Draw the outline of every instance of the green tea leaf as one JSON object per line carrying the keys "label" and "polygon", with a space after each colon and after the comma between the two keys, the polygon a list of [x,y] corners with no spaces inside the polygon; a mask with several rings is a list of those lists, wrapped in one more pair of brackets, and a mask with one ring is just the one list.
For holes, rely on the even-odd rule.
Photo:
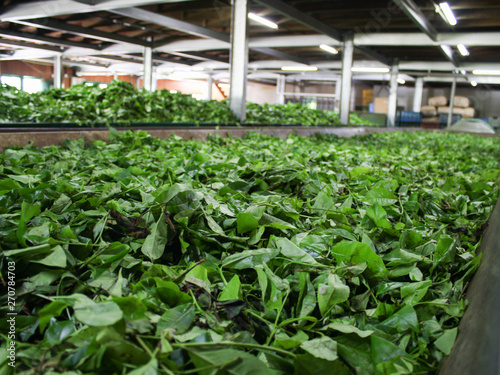
{"label": "green tea leaf", "polygon": [[236,274],[228,283],[225,288],[219,296],[218,299],[220,301],[224,301],[238,299],[242,299],[241,284],[239,277]]}
{"label": "green tea leaf", "polygon": [[184,304],[168,310],[167,312],[162,315],[158,323],[157,328],[157,334],[158,334],[165,329],[171,329],[177,333],[181,334],[185,332],[189,329],[193,322],[195,318],[195,310],[193,304]]}
{"label": "green tea leaf", "polygon": [[338,261],[342,261],[352,263],[359,263],[366,262],[368,270],[374,275],[384,275],[387,271],[382,259],[366,244],[355,241],[342,241],[332,248],[332,253],[337,257]]}
{"label": "green tea leaf", "polygon": [[330,338],[325,336],[321,338],[307,341],[301,344],[300,347],[307,352],[317,358],[324,359],[330,361],[334,361],[338,358],[337,353],[337,343]]}
{"label": "green tea leaf", "polygon": [[161,257],[164,253],[165,247],[169,240],[168,235],[168,229],[166,221],[164,214],[162,214],[157,222],[154,224],[150,234],[146,238],[142,247],[141,251],[152,260],[155,260]]}

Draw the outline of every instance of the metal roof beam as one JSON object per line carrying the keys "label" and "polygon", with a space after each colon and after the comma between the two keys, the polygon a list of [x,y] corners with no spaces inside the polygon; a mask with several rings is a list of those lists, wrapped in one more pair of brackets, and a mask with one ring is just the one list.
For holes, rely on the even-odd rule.
{"label": "metal roof beam", "polygon": [[[481,32],[477,33],[440,33],[437,37],[438,41],[434,42],[425,33],[391,33],[369,34],[355,34],[355,44],[358,48],[366,46],[392,46],[396,47],[400,46],[415,47],[436,47],[442,44],[455,45],[462,43],[468,47],[481,46],[500,46],[500,32]],[[268,48],[275,47],[282,48],[304,46],[302,47],[315,46],[322,43],[337,46],[342,44],[327,36],[315,34],[316,35],[286,36],[279,36],[263,38],[252,38],[248,41],[250,49],[259,48]],[[184,40],[164,44],[160,49],[165,52],[204,51],[229,48],[229,44],[215,40]]]}
{"label": "metal roof beam", "polygon": [[55,46],[43,45],[27,42],[15,40],[0,39],[0,45],[17,46],[17,47],[33,49],[44,50],[49,51],[58,52],[60,53],[64,51],[64,48]]}
{"label": "metal roof beam", "polygon": [[134,7],[130,7],[128,8],[121,8],[110,10],[110,12],[123,16],[155,24],[189,34],[201,37],[215,39],[229,43],[230,38],[229,35],[195,25],[166,16]]}
{"label": "metal roof beam", "polygon": [[[221,42],[227,43],[226,48],[229,48],[230,36],[226,34],[222,33],[172,18],[141,9],[137,8],[121,8],[110,11],[113,13],[143,21],[153,23],[165,27],[177,30],[188,34],[211,39]],[[301,63],[310,64],[307,60],[296,56],[269,48],[261,48],[256,51],[264,54],[283,59]]]}
{"label": "metal roof beam", "polygon": [[3,57],[0,60],[29,60],[37,58],[52,58],[56,54],[61,52],[57,52],[40,49],[22,49],[20,50],[16,50],[13,54],[9,56]]}
{"label": "metal roof beam", "polygon": [[184,60],[180,60],[173,58],[169,57],[165,57],[155,53],[154,55],[153,53],[153,59],[154,61],[163,62],[167,62],[185,65],[192,66],[196,64],[196,62],[188,61]]}
{"label": "metal roof beam", "polygon": [[51,30],[64,32],[88,38],[101,40],[103,41],[115,43],[120,42],[143,46],[150,46],[151,43],[141,39],[132,38],[115,33],[110,33],[71,24],[54,19],[48,18],[39,19],[14,21],[13,22],[24,25]]}
{"label": "metal roof beam", "polygon": [[344,39],[341,33],[322,22],[279,0],[254,0],[255,2],[265,6],[287,17],[291,18],[307,27],[316,31],[322,34],[327,35],[336,40],[341,41]]}
{"label": "metal roof beam", "polygon": [[[124,62],[136,64],[143,64],[144,57],[142,54],[138,55],[131,55],[128,57],[125,55],[120,56],[118,55],[109,55],[95,54],[91,56],[101,59]],[[158,54],[153,54],[153,62],[158,63],[169,62],[178,64],[183,65],[191,66],[196,63],[179,60],[181,61],[175,59],[161,56]]]}
{"label": "metal roof beam", "polygon": [[[418,6],[411,0],[393,0],[413,22],[432,40],[437,43],[437,31],[425,16],[420,10]],[[459,66],[459,62],[454,55],[453,52],[449,46],[440,46],[443,53],[445,57],[457,67]]]}
{"label": "metal roof beam", "polygon": [[443,54],[455,67],[459,67],[460,64],[457,58],[456,58],[452,49],[449,45],[442,45],[441,44],[440,49]]}
{"label": "metal roof beam", "polygon": [[[309,28],[329,37],[339,41],[343,41],[343,34],[319,20],[304,13],[280,0],[254,0],[254,1],[271,9],[304,25]],[[387,65],[391,65],[391,61],[380,54],[367,48],[360,49],[355,46],[360,52],[371,58],[373,58]]]}
{"label": "metal roof beam", "polygon": [[[109,68],[110,64],[105,64],[88,62],[80,61],[72,61],[74,60],[63,59],[62,61],[64,66],[85,66],[83,67],[89,66],[105,68]],[[36,58],[32,58],[34,59],[30,59],[30,61],[35,62],[48,63],[52,63],[53,61],[52,59]]]}
{"label": "metal roof beam", "polygon": [[[500,46],[500,32],[469,32],[441,33],[437,34],[437,41],[433,41],[424,33],[417,32],[407,33],[393,33],[355,33],[354,38],[355,46],[413,46],[417,47],[438,46],[441,44],[456,45],[462,43],[468,47],[483,46]],[[341,46],[341,43],[325,35],[315,34],[311,35],[300,35],[278,36],[250,38],[250,47],[299,47],[316,46],[320,44],[326,44],[334,46]],[[170,45],[179,44],[180,47],[182,42],[174,42]]]}
{"label": "metal roof beam", "polygon": [[94,54],[93,57],[104,60],[117,61],[135,64],[143,65],[143,59],[141,56],[140,59],[135,59],[131,57],[105,55]]}
{"label": "metal roof beam", "polygon": [[437,31],[415,3],[411,0],[393,0],[413,22],[426,34],[434,41],[437,41]]}
{"label": "metal roof beam", "polygon": [[356,49],[360,52],[366,56],[383,63],[383,64],[388,65],[392,65],[392,61],[379,53],[372,49],[367,47],[355,46],[355,50]]}
{"label": "metal roof beam", "polygon": [[220,57],[210,54],[206,53],[189,51],[190,52],[179,52],[175,51],[173,52],[167,52],[170,54],[178,56],[204,61],[214,61],[226,63],[229,63],[229,58]]}
{"label": "metal roof beam", "polygon": [[95,45],[87,43],[83,43],[65,40],[65,39],[54,38],[41,35],[27,33],[25,32],[19,32],[6,29],[0,29],[0,35],[5,37],[30,42],[36,41],[37,42],[42,42],[47,44],[56,46],[77,47],[89,48],[95,50],[100,50],[104,47],[101,45]]}
{"label": "metal roof beam", "polygon": [[462,43],[468,47],[481,46],[500,46],[500,32],[455,32],[453,33],[441,33],[437,34],[437,41],[433,41],[424,33],[365,33],[355,35],[355,44],[360,45],[395,46],[438,46],[441,44],[456,45]]}
{"label": "metal roof beam", "polygon": [[291,61],[299,63],[308,65],[311,64],[307,59],[303,58],[293,55],[277,50],[270,48],[251,48],[252,51],[254,51],[267,55],[275,57],[279,59]]}
{"label": "metal roof beam", "polygon": [[0,21],[9,21],[38,18],[47,17],[51,17],[60,15],[84,13],[103,11],[108,11],[112,9],[134,6],[139,6],[159,4],[183,2],[189,0],[126,0],[86,1],[64,0],[43,0],[41,1],[17,4],[10,7],[0,14]]}

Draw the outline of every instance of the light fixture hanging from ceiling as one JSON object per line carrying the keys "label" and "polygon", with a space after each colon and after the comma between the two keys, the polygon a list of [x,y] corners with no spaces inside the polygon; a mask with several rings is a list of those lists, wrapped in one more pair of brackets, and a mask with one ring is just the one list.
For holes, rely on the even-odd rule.
{"label": "light fixture hanging from ceiling", "polygon": [[277,24],[266,19],[253,13],[249,13],[248,16],[249,18],[266,26],[273,29],[278,29],[278,25]]}
{"label": "light fixture hanging from ceiling", "polygon": [[321,44],[319,47],[324,50],[332,54],[338,54],[338,50],[333,47],[329,46],[325,44]]}
{"label": "light fixture hanging from ceiling", "polygon": [[469,56],[470,54],[470,53],[464,44],[458,44],[457,47],[462,56]]}
{"label": "light fixture hanging from ceiling", "polygon": [[439,6],[440,14],[446,22],[453,26],[457,24],[457,21],[455,16],[451,8],[447,2],[443,2],[439,4]]}

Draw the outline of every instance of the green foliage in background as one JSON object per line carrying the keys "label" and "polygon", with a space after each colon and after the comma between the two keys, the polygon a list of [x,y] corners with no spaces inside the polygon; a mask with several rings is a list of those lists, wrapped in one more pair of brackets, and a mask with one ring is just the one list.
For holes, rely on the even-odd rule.
{"label": "green foliage in background", "polygon": [[[282,375],[379,374],[435,374],[454,344],[458,323],[466,308],[465,287],[481,261],[476,253],[484,226],[498,197],[500,140],[469,135],[429,133],[389,133],[342,139],[321,134],[307,139],[292,135],[286,140],[255,134],[236,139],[213,136],[206,142],[156,139],[143,132],[111,132],[111,142],[66,141],[62,146],[10,148],[0,154],[0,266],[4,285],[8,281],[7,264],[15,261],[17,374],[278,374]],[[1,351],[5,354],[8,327],[5,319],[1,320]],[[13,374],[4,354],[0,360],[0,374]],[[7,312],[7,295],[1,295],[2,316]]]}
{"label": "green foliage in background", "polygon": [[[220,102],[214,100],[208,101],[197,100],[191,96],[162,90],[153,91],[139,90],[129,83],[121,81],[114,81],[107,87],[102,89],[97,86],[75,85],[68,89],[51,89],[37,93],[31,94],[4,85],[0,87],[0,122],[57,123],[76,123],[86,127],[98,123],[200,123],[233,124],[239,122],[230,110],[227,100]],[[289,124],[310,126],[319,125],[335,125],[340,124],[337,112],[314,110],[300,104],[274,105],[248,103],[248,111],[246,123],[257,124]],[[356,114],[351,114],[351,125],[371,125],[369,121],[360,119]]]}

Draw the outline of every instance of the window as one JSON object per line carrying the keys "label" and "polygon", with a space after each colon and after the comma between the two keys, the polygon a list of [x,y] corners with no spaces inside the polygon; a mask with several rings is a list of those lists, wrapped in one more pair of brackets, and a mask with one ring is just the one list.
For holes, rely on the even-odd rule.
{"label": "window", "polygon": [[21,82],[21,77],[17,76],[12,76],[4,75],[6,76],[1,76],[0,79],[1,83],[4,84],[15,87],[16,88],[19,90],[21,90],[21,86],[22,80]]}
{"label": "window", "polygon": [[25,91],[29,93],[33,93],[43,91],[45,87],[43,79],[34,77],[26,76],[4,75],[0,77],[0,82],[7,85],[12,86],[20,90]]}
{"label": "window", "polygon": [[38,92],[43,91],[43,83],[42,79],[38,78],[28,77],[24,76],[22,80],[22,90],[29,93],[34,93]]}

